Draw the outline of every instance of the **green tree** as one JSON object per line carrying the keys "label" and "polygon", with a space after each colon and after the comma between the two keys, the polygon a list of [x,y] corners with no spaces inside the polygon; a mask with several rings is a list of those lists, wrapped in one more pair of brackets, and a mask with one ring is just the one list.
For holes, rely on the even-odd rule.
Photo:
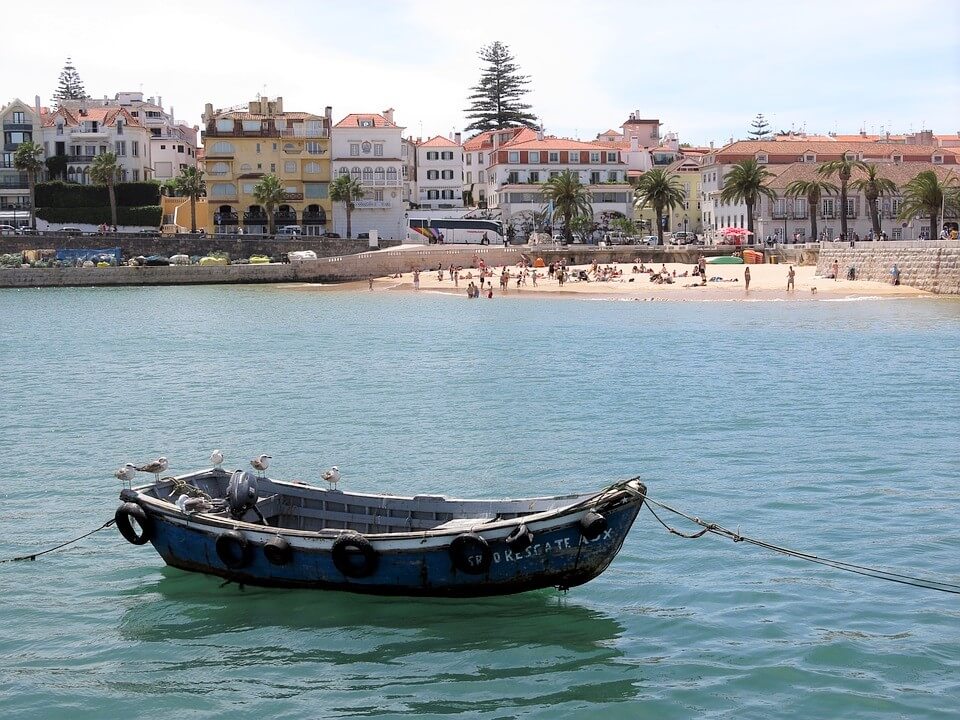
{"label": "green tree", "polygon": [[335,202],[340,202],[344,203],[346,218],[346,234],[348,238],[351,237],[352,231],[351,218],[352,220],[352,213],[355,208],[355,201],[362,198],[364,195],[363,187],[359,180],[348,174],[340,174],[330,185],[329,191],[331,200]]}
{"label": "green tree", "polygon": [[762,114],[758,113],[752,123],[748,132],[749,139],[757,141],[767,139],[770,135],[770,127]]}
{"label": "green tree", "polygon": [[49,180],[66,180],[67,166],[67,158],[63,155],[55,155],[45,159]]}
{"label": "green tree", "polygon": [[522,102],[529,80],[528,76],[522,76],[507,45],[497,41],[480,49],[479,55],[484,64],[478,84],[472,88],[473,94],[467,98],[472,103],[465,111],[467,119],[473,121],[466,127],[466,131],[484,131],[500,128],[524,126],[533,128],[537,127],[536,116],[529,111],[531,106]]}
{"label": "green tree", "polygon": [[956,212],[960,203],[960,193],[957,186],[957,176],[952,174],[941,180],[933,170],[926,170],[919,173],[901,188],[903,197],[899,219],[904,222],[916,217],[929,216],[930,239],[937,239],[938,229],[941,212]]}
{"label": "green tree", "polygon": [[847,239],[848,234],[847,211],[846,213],[848,186],[853,170],[858,169],[865,170],[866,164],[861,161],[845,158],[821,164],[818,171],[821,176],[827,178],[836,176],[839,181],[841,235],[843,239]]}
{"label": "green tree", "polygon": [[267,215],[268,227],[268,234],[273,235],[275,230],[275,221],[274,212],[276,207],[286,199],[286,195],[282,184],[278,177],[274,174],[267,174],[253,187],[253,194],[258,203],[263,206]]}
{"label": "green tree", "polygon": [[190,198],[191,222],[191,233],[197,233],[196,220],[196,200],[206,193],[205,181],[203,176],[203,172],[194,167],[189,167],[182,168],[180,176],[174,179],[174,185],[177,191],[178,195]]}
{"label": "green tree", "polygon": [[43,153],[43,148],[35,143],[29,141],[21,144],[17,147],[14,157],[14,167],[27,175],[29,191],[31,214],[31,228],[36,231],[36,186],[37,178],[44,168]]}
{"label": "green tree", "polygon": [[821,198],[825,195],[830,195],[839,191],[837,186],[823,179],[816,178],[811,180],[797,180],[790,183],[786,189],[786,195],[793,197],[806,197],[811,225],[811,241],[816,241],[818,237],[818,226],[817,219]]}
{"label": "green tree", "polygon": [[544,198],[548,203],[552,203],[552,212],[551,221],[555,222],[558,217],[562,219],[564,227],[564,236],[567,242],[572,242],[572,219],[588,215],[592,220],[592,201],[588,188],[579,181],[579,173],[566,170],[551,178],[542,185]]}
{"label": "green tree", "polygon": [[95,184],[107,186],[111,213],[111,222],[112,226],[117,226],[117,207],[115,191],[115,186],[120,168],[117,162],[117,158],[114,153],[108,152],[97,155],[92,162],[89,175]]}
{"label": "green tree", "polygon": [[638,234],[638,228],[636,222],[627,217],[619,217],[611,221],[610,225],[613,229],[622,233],[627,236],[634,236]]}
{"label": "green tree", "polygon": [[849,186],[853,189],[864,193],[869,210],[874,239],[879,239],[881,231],[879,213],[879,205],[878,201],[881,196],[894,194],[899,190],[893,181],[880,175],[880,168],[874,164],[867,164],[862,176],[852,181]]}
{"label": "green tree", "polygon": [[571,223],[573,232],[578,233],[584,238],[588,238],[597,227],[592,214],[588,215],[582,215],[572,218]]}
{"label": "green tree", "polygon": [[636,208],[641,209],[652,205],[656,215],[656,220],[658,244],[663,245],[663,224],[664,210],[670,211],[676,207],[682,206],[686,199],[684,188],[678,175],[667,171],[662,168],[657,168],[648,171],[641,176],[637,184],[634,194],[634,204]]}
{"label": "green tree", "polygon": [[773,199],[777,196],[775,192],[768,187],[767,182],[775,176],[753,158],[749,158],[733,165],[726,174],[720,196],[721,201],[725,203],[742,203],[746,205],[747,213],[747,228],[750,233],[754,233],[754,208],[763,196]]}
{"label": "green tree", "polygon": [[65,100],[77,100],[88,99],[89,97],[85,90],[79,74],[73,64],[71,58],[68,57],[64,67],[60,74],[58,84],[58,88],[53,97],[58,106]]}

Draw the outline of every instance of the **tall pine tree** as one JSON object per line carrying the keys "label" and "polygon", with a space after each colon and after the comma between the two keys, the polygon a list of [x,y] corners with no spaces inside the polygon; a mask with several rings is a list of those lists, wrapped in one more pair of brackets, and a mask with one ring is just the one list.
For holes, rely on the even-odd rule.
{"label": "tall pine tree", "polygon": [[751,129],[747,132],[751,140],[763,140],[768,139],[771,134],[769,125],[765,119],[762,113],[758,113],[751,125]]}
{"label": "tall pine tree", "polygon": [[58,88],[53,97],[58,105],[65,100],[75,100],[88,99],[89,97],[85,90],[79,74],[73,64],[71,58],[68,57],[64,67],[60,74]]}
{"label": "tall pine tree", "polygon": [[508,47],[497,41],[480,49],[479,56],[485,64],[478,84],[472,88],[473,92],[468,98],[472,105],[465,110],[467,119],[473,121],[466,127],[467,131],[484,131],[500,128],[524,126],[534,128],[538,126],[536,116],[529,111],[532,106],[521,101],[527,91],[526,87],[529,83],[529,77],[521,74]]}

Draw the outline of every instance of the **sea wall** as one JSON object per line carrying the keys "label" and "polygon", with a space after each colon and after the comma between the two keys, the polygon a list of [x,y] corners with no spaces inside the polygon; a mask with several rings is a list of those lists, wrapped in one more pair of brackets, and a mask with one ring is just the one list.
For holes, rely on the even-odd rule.
{"label": "sea wall", "polygon": [[935,244],[912,241],[903,242],[855,243],[853,247],[846,243],[824,243],[820,253],[817,268],[820,275],[830,275],[835,260],[838,264],[841,277],[845,277],[850,267],[855,268],[857,279],[885,282],[892,282],[891,269],[896,264],[901,274],[901,284],[930,292],[941,294],[960,295],[960,241],[940,241]]}

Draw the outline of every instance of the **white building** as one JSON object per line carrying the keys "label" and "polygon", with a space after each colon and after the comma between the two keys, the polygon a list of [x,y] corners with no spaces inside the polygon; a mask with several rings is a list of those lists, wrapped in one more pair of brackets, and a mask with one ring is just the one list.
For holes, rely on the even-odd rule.
{"label": "white building", "polygon": [[458,135],[454,141],[439,135],[416,144],[416,203],[423,209],[450,209],[463,208],[464,154]]}
{"label": "white building", "polygon": [[[402,133],[404,128],[394,124],[392,108],[380,114],[349,114],[334,126],[331,133],[331,169],[334,176],[349,174],[361,182],[364,188],[364,197],[356,201],[351,221],[353,235],[376,231],[381,238],[400,239],[405,237],[404,218],[405,205],[403,196],[404,182],[403,178],[404,164],[402,157]],[[346,215],[343,203],[335,202],[333,210],[335,232],[346,237]]]}
{"label": "white building", "polygon": [[20,226],[29,224],[30,214],[29,191],[27,176],[15,169],[14,158],[17,148],[25,142],[40,142],[41,130],[37,97],[36,106],[32,107],[19,99],[15,99],[0,109],[0,121],[3,127],[3,153],[0,157],[0,224]]}
{"label": "white building", "polygon": [[61,107],[54,111],[41,109],[42,143],[46,157],[65,157],[65,180],[82,184],[91,184],[89,172],[95,156],[110,152],[117,156],[121,182],[136,182],[152,179],[151,135],[145,126],[126,109],[121,107],[105,107],[81,102],[74,108]]}
{"label": "white building", "polygon": [[142,92],[119,92],[112,98],[63,101],[60,105],[76,111],[83,107],[124,108],[146,128],[150,135],[150,156],[152,163],[151,178],[163,181],[179,176],[182,169],[196,166],[197,136],[199,128],[176,121],[173,106],[168,112],[164,110],[161,97],[144,99]]}

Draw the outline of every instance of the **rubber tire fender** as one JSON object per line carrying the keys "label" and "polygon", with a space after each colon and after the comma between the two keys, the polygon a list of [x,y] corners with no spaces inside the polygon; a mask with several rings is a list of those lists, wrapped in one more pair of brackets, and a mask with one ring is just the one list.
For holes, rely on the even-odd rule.
{"label": "rubber tire fender", "polygon": [[217,537],[215,545],[217,555],[221,562],[229,569],[239,569],[247,565],[250,559],[250,551],[249,542],[243,534],[236,530],[231,530]]}
{"label": "rubber tire fender", "polygon": [[512,552],[517,553],[523,552],[532,545],[534,537],[533,534],[526,525],[521,523],[518,527],[513,530],[505,539],[505,543]]}
{"label": "rubber tire fender", "polygon": [[[344,575],[350,578],[359,579],[367,577],[374,573],[379,563],[379,555],[370,542],[361,534],[354,532],[342,533],[333,543],[331,554],[334,566]],[[362,559],[362,563],[358,565],[351,559],[352,551],[360,552]]]}
{"label": "rubber tire fender", "polygon": [[608,523],[606,518],[602,515],[592,510],[584,514],[579,523],[580,530],[584,538],[589,541],[595,540],[602,535],[602,533],[608,529]]}
{"label": "rubber tire fender", "polygon": [[454,566],[458,571],[471,575],[482,575],[488,571],[492,562],[493,554],[487,541],[482,537],[474,533],[465,533],[456,537],[451,543],[449,552]]}
{"label": "rubber tire fender", "polygon": [[[140,504],[132,502],[125,502],[115,512],[115,523],[120,534],[130,543],[136,545],[144,545],[150,540],[153,534],[153,522]],[[140,526],[142,532],[138,535],[131,522],[131,518],[135,519]]]}
{"label": "rubber tire fender", "polygon": [[288,541],[282,535],[278,535],[263,545],[263,550],[265,557],[271,565],[282,566],[289,564],[293,556],[293,551]]}

